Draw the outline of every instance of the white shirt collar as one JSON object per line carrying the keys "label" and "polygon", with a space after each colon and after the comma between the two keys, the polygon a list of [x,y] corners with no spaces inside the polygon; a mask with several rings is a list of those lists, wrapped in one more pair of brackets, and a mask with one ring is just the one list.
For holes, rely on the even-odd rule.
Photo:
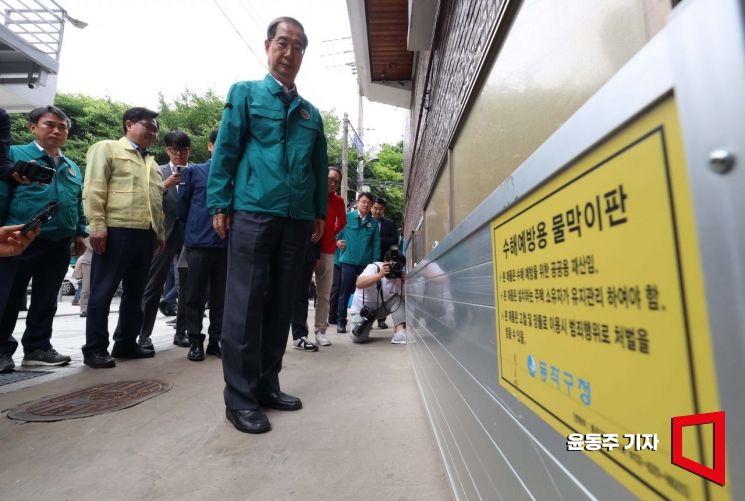
{"label": "white shirt collar", "polygon": [[50,155],[49,152],[39,145],[38,142],[34,141],[34,143],[41,152],[45,153],[51,158],[54,160],[56,165],[58,166],[64,157],[64,156],[61,150],[59,148],[56,156],[54,156]]}
{"label": "white shirt collar", "polygon": [[270,74],[275,80],[285,91],[289,92],[294,90],[297,95],[297,86],[293,84],[293,88],[289,89],[277,79],[274,75],[270,73]]}
{"label": "white shirt collar", "polygon": [[145,148],[143,148],[136,143],[131,140],[125,136],[126,140],[127,139],[134,149],[139,151],[140,150],[147,151],[149,155],[153,155],[152,154],[149,149]]}

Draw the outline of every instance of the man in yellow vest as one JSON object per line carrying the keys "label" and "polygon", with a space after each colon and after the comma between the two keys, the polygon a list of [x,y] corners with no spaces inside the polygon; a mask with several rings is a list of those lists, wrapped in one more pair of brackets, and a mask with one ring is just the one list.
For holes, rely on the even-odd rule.
{"label": "man in yellow vest", "polygon": [[[125,111],[123,118],[124,137],[117,140],[107,140],[96,143],[88,150],[86,175],[83,193],[85,212],[89,223],[90,241],[93,251],[91,267],[91,292],[87,309],[86,342],[82,349],[85,364],[93,368],[108,368],[116,366],[114,358],[146,358],[154,356],[154,352],[141,347],[135,342],[143,321],[141,301],[147,280],[153,253],[160,254],[164,247],[163,181],[157,163],[147,149],[156,142],[158,130],[157,112],[137,107]],[[114,333],[114,345],[110,355],[107,349],[109,344],[108,319],[111,301],[120,281],[123,287],[117,327]]]}

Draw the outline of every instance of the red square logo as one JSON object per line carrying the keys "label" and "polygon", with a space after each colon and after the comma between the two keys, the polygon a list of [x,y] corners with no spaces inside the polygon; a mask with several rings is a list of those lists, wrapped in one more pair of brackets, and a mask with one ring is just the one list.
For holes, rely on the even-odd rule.
{"label": "red square logo", "polygon": [[[671,463],[717,484],[725,486],[725,411],[673,417],[671,421],[672,431],[672,450]],[[713,469],[683,456],[683,427],[703,424],[714,424],[714,462]]]}

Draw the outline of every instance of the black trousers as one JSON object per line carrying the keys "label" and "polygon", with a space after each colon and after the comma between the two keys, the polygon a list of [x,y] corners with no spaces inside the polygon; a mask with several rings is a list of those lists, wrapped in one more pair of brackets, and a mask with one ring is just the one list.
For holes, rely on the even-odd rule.
{"label": "black trousers", "polygon": [[237,212],[233,216],[230,232],[228,256],[228,272],[222,338],[222,359],[225,383],[224,396],[227,409],[234,410],[256,409],[259,405],[257,399],[280,388],[278,375],[281,369],[290,325],[295,290],[312,222],[246,212]]}
{"label": "black trousers", "polygon": [[186,247],[187,258],[189,265],[186,283],[186,299],[178,302],[185,302],[185,315],[186,331],[191,342],[203,342],[206,336],[202,334],[203,320],[203,313],[206,296],[209,290],[209,316],[210,324],[208,330],[211,342],[219,342],[221,337],[227,272],[227,249],[211,248],[190,248]]}
{"label": "black trousers", "polygon": [[338,299],[341,281],[341,266],[334,264],[333,269],[333,278],[329,301],[329,309],[328,322],[334,325],[337,321]]}
{"label": "black trousers", "polygon": [[307,319],[308,315],[309,291],[314,269],[314,262],[304,262],[302,265],[295,293],[293,304],[291,327],[293,340],[296,340],[309,334]]}
{"label": "black trousers", "polygon": [[337,322],[339,326],[345,326],[347,322],[347,314],[349,299],[356,289],[356,280],[366,267],[366,265],[357,265],[341,264],[341,280],[337,310]]}
{"label": "black trousers", "polygon": [[18,344],[12,335],[15,328],[19,312],[26,301],[26,292],[29,281],[33,278],[31,300],[26,319],[26,327],[22,339],[25,354],[38,349],[48,350],[52,347],[51,342],[53,320],[57,310],[57,300],[60,287],[68,268],[70,259],[70,239],[55,241],[36,238],[21,256],[0,258],[0,305],[2,313],[0,319],[0,354],[11,355],[16,351]]}
{"label": "black trousers", "polygon": [[187,288],[189,269],[188,267],[181,267],[176,269],[179,276],[179,299],[177,303],[177,312],[175,328],[176,333],[186,333],[187,329],[186,320]]}
{"label": "black trousers", "polygon": [[105,351],[109,344],[108,320],[111,302],[119,283],[122,283],[123,292],[120,303],[118,323],[114,335],[114,342],[128,344],[136,342],[136,338],[142,326],[143,316],[141,302],[152,259],[155,240],[155,233],[151,230],[120,228],[108,228],[108,236],[105,253],[101,255],[94,253],[91,266],[91,291],[87,310],[86,329],[86,342],[82,349],[84,355],[98,351]]}
{"label": "black trousers", "polygon": [[166,244],[164,251],[159,255],[153,257],[150,267],[147,282],[142,299],[143,321],[141,332],[142,335],[147,337],[151,336],[158,310],[164,286],[170,270],[173,264],[173,260],[175,256],[181,248],[180,238],[171,238]]}

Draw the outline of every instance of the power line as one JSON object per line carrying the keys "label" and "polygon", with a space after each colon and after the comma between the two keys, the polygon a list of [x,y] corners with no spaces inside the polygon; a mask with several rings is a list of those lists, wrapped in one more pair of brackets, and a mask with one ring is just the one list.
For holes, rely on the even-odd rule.
{"label": "power line", "polygon": [[350,50],[346,50],[339,52],[324,54],[321,55],[321,57],[327,57],[340,54],[352,53],[353,52],[350,48]]}
{"label": "power line", "polygon": [[251,46],[242,35],[235,25],[226,13],[219,4],[217,0],[213,0],[217,8],[218,8],[225,18],[233,28],[236,33],[263,68],[264,67],[268,72],[268,69],[265,63],[256,53]]}
{"label": "power line", "polygon": [[345,67],[349,68],[352,74],[352,75],[356,75],[356,66],[354,62],[347,62],[347,63],[332,65],[328,65],[323,67],[326,69]]}
{"label": "power line", "polygon": [[343,37],[334,39],[322,40],[322,42],[330,42],[343,40],[347,40],[351,39],[351,36],[346,36],[348,37]]}
{"label": "power line", "polygon": [[259,22],[260,17],[256,11],[247,3],[241,0],[239,2],[246,12],[251,20],[259,30],[262,34],[264,29]]}

